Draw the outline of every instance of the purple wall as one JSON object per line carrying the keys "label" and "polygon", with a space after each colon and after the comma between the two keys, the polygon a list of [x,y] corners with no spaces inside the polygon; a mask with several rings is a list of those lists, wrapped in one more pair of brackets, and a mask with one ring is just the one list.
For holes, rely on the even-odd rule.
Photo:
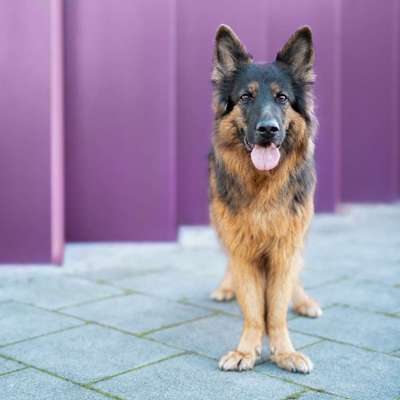
{"label": "purple wall", "polygon": [[67,1],[59,0],[3,0],[0,4],[0,78],[3,83],[0,98],[0,262],[62,261],[64,238],[64,199],[67,241],[129,240],[174,240],[178,224],[200,224],[208,222],[207,197],[207,161],[212,125],[210,78],[213,38],[218,25],[226,22],[238,33],[256,59],[271,61],[292,32],[300,25],[309,24],[313,28],[317,53],[316,72],[317,113],[320,123],[316,157],[318,170],[317,207],[318,211],[332,211],[340,201],[391,201],[400,197],[400,27],[400,3],[396,0],[269,0],[209,0],[137,0]]}
{"label": "purple wall", "polygon": [[50,109],[49,82],[50,67],[49,38],[49,5],[47,1],[35,2],[28,0],[16,0],[0,2],[0,130],[0,262],[24,262],[28,261],[47,262],[51,260],[52,246],[51,219],[51,197],[50,176],[51,172],[49,115]]}
{"label": "purple wall", "polygon": [[68,0],[65,4],[66,67],[66,209],[67,241],[132,240],[170,240],[176,237],[175,196],[175,27],[175,14],[172,0],[141,0],[129,1],[117,0],[90,1]]}
{"label": "purple wall", "polygon": [[399,183],[399,134],[398,115],[400,111],[398,102],[399,84],[398,76],[400,72],[398,61],[399,34],[398,27],[399,21],[398,0],[387,0],[384,4],[379,0],[353,0],[344,2],[342,16],[343,35],[342,66],[342,125],[341,154],[342,200],[362,202],[391,201],[399,197],[398,187]]}

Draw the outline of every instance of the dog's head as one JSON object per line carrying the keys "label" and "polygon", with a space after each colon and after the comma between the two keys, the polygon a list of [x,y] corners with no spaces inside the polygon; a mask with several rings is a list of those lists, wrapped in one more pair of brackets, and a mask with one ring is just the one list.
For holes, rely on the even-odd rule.
{"label": "dog's head", "polygon": [[255,63],[237,36],[228,26],[223,25],[217,30],[212,78],[214,90],[214,108],[217,120],[230,122],[236,129],[236,136],[233,140],[248,151],[255,167],[260,170],[270,170],[276,167],[282,158],[304,145],[311,134],[312,108],[311,86],[314,80],[313,67],[314,55],[311,30],[307,27],[303,27],[296,31],[277,55],[276,60],[271,63]]}

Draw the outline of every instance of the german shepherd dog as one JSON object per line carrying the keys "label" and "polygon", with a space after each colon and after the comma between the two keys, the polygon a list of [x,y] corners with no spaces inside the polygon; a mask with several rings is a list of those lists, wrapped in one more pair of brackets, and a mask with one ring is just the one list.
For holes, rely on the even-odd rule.
{"label": "german shepherd dog", "polygon": [[322,314],[319,304],[305,293],[298,277],[302,264],[303,243],[313,214],[313,200],[316,177],[313,158],[316,121],[313,114],[313,97],[312,93],[314,52],[310,27],[303,27],[296,31],[280,51],[273,63],[255,63],[235,33],[227,26],[223,25],[217,30],[212,77],[215,120],[209,166],[210,211],[212,223],[228,255],[228,266],[221,284],[210,296],[217,301],[231,300],[235,295],[243,313],[244,325],[238,348],[224,355],[218,363],[221,370],[251,370],[261,354],[264,333],[268,335],[271,360],[282,368],[294,372],[309,373],[313,367],[311,360],[303,354],[295,351],[289,336],[287,325],[287,311],[290,300],[297,314],[315,318]]}

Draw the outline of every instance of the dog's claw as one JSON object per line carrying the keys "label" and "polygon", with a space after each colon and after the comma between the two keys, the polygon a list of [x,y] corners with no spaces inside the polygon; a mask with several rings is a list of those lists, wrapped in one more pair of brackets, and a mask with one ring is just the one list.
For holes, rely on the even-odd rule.
{"label": "dog's claw", "polygon": [[243,371],[253,369],[256,361],[256,356],[249,353],[244,353],[237,351],[231,351],[224,355],[220,360],[218,365],[221,370],[226,371]]}
{"label": "dog's claw", "polygon": [[294,310],[297,314],[311,318],[316,318],[321,317],[323,313],[321,308],[318,302],[312,300],[295,306]]}
{"label": "dog's claw", "polygon": [[215,301],[219,302],[230,301],[234,299],[235,295],[234,291],[231,289],[225,289],[217,288],[217,289],[213,291],[210,295],[210,298]]}
{"label": "dog's claw", "polygon": [[299,352],[293,352],[289,353],[284,353],[276,354],[271,356],[271,361],[277,364],[281,368],[287,370],[291,372],[297,372],[301,373],[306,374],[310,373],[313,369],[313,364],[311,360],[305,355]]}

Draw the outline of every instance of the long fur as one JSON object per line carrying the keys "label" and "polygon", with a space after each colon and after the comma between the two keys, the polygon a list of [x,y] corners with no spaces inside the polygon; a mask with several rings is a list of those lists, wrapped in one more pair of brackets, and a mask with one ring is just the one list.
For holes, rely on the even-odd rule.
{"label": "long fur", "polygon": [[[220,367],[227,370],[252,368],[261,350],[262,337],[266,332],[270,337],[270,348],[274,362],[283,368],[307,372],[312,368],[307,357],[295,352],[289,338],[286,323],[286,314],[290,297],[296,301],[295,307],[318,306],[304,292],[298,282],[304,239],[313,214],[313,199],[315,187],[314,150],[314,137],[316,123],[313,111],[312,85],[313,75],[311,66],[302,69],[298,57],[313,59],[313,54],[305,53],[302,40],[310,35],[308,27],[298,31],[278,54],[276,62],[277,68],[285,69],[286,56],[292,64],[290,72],[296,100],[286,108],[284,114],[286,137],[281,149],[282,158],[278,166],[270,171],[258,171],[251,162],[248,151],[243,144],[243,136],[249,128],[242,108],[229,97],[241,69],[253,62],[236,35],[225,26],[218,31],[213,75],[215,120],[212,147],[209,157],[209,196],[211,221],[229,257],[229,267],[220,289],[228,290],[230,294],[226,298],[219,291],[217,300],[231,299],[236,294],[244,316],[244,330],[238,348],[221,359]],[[221,64],[221,60],[229,63],[225,71]]]}

